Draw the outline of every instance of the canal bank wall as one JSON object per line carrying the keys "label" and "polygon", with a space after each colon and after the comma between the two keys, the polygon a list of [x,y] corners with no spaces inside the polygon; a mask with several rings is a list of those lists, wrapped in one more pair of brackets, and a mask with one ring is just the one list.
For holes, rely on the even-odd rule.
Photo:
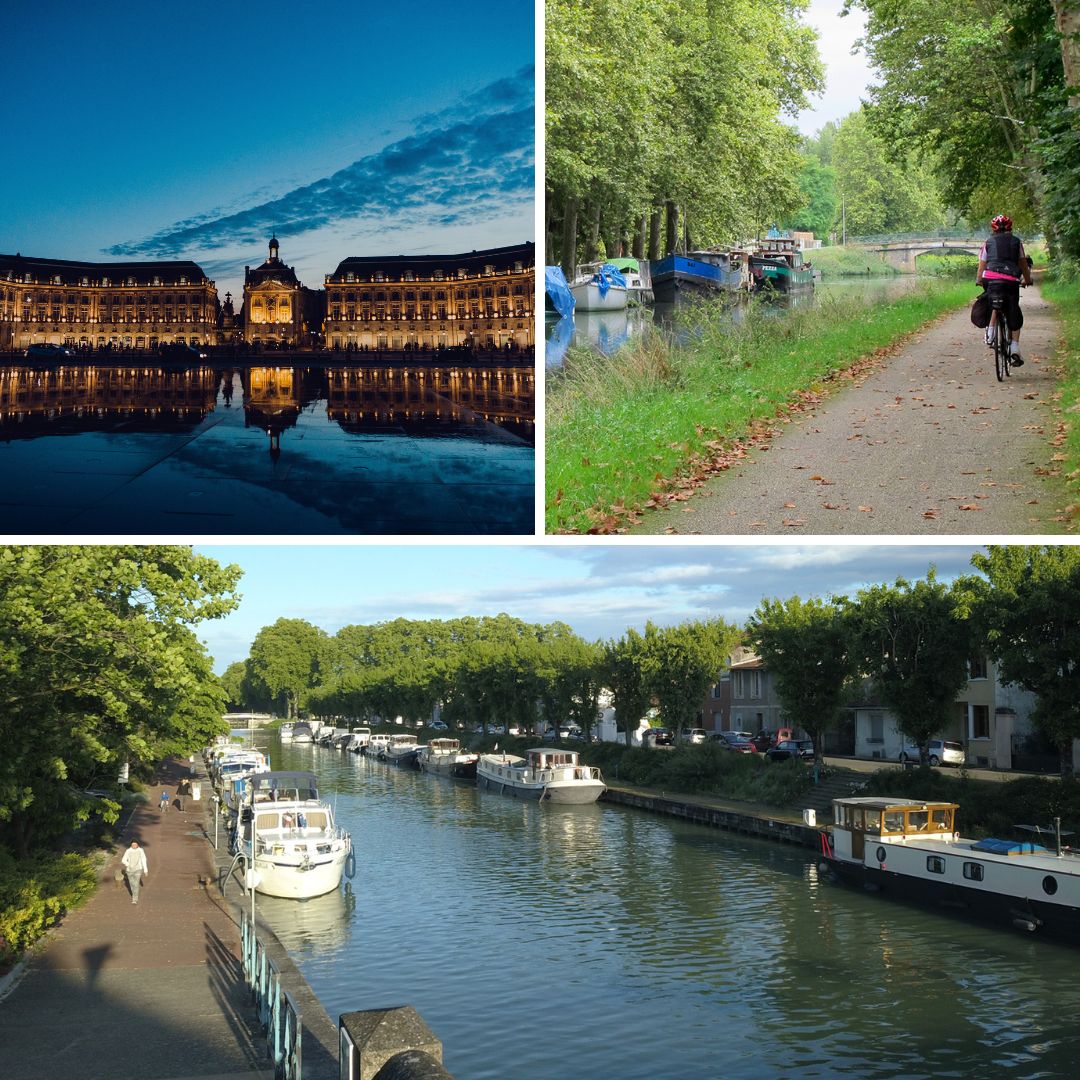
{"label": "canal bank wall", "polygon": [[736,807],[706,798],[653,792],[645,789],[609,785],[600,801],[626,806],[750,836],[817,850],[820,848],[820,828],[806,825],[800,818],[780,812],[773,813]]}

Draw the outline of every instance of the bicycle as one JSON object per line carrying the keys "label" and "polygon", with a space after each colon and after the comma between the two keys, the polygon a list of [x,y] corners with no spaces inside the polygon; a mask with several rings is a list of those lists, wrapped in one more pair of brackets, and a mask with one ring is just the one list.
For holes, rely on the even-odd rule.
{"label": "bicycle", "polygon": [[1011,375],[1011,337],[1005,314],[1005,298],[999,295],[992,295],[991,300],[991,308],[997,315],[994,327],[993,344],[995,360],[996,379],[1000,382],[1006,377]]}

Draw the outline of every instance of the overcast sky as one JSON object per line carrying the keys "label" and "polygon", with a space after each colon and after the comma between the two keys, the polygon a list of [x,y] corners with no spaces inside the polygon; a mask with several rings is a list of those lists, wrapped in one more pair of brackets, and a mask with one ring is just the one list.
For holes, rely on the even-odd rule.
{"label": "overcast sky", "polygon": [[800,114],[797,121],[798,129],[805,134],[814,134],[828,121],[836,121],[859,108],[860,101],[871,78],[864,54],[853,56],[851,52],[854,41],[861,35],[865,26],[865,13],[856,9],[842,18],[843,0],[811,0],[803,19],[819,31],[819,51],[826,66],[826,90],[821,98],[813,100],[815,107]]}
{"label": "overcast sky", "polygon": [[303,618],[333,634],[344,625],[383,622],[399,617],[413,619],[491,616],[504,612],[530,622],[564,621],[587,640],[619,637],[630,625],[640,630],[648,619],[663,626],[718,616],[742,624],[764,597],[848,595],[867,584],[924,577],[932,563],[943,581],[972,571],[969,559],[976,546],[933,544],[900,546],[851,544],[792,545],[758,540],[751,544],[479,544],[438,545],[420,544],[331,546],[198,545],[198,550],[223,562],[237,563],[246,571],[239,587],[244,599],[237,611],[224,620],[200,626],[199,634],[208,644],[219,673],[232,661],[245,659],[256,632],[280,617]]}
{"label": "overcast sky", "polygon": [[283,0],[190,0],[181,8],[159,3],[8,0],[3,7],[5,108],[9,153],[0,174],[0,251],[39,257],[97,261],[189,258],[238,299],[245,266],[263,262],[271,233],[277,231],[283,260],[295,266],[303,283],[315,288],[348,255],[453,253],[534,240],[534,11],[531,3],[514,0],[495,9],[481,0],[415,0],[406,6],[329,0],[310,6]]}

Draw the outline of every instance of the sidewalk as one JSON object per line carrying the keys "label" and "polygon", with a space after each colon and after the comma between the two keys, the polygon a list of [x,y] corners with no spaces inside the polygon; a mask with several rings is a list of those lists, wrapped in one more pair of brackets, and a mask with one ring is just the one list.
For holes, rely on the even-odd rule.
{"label": "sidewalk", "polygon": [[[188,765],[170,761],[160,769],[148,802],[134,812],[124,831],[122,846],[107,866],[101,886],[85,907],[68,915],[43,952],[32,959],[23,978],[0,1005],[0,1071],[6,1080],[40,1080],[45,1077],[71,1076],[86,1080],[178,1080],[182,1078],[273,1077],[273,1070],[241,975],[239,930],[213,885],[206,890],[199,878],[213,880],[212,848],[206,840],[207,802],[187,801],[187,813],[181,813],[173,802],[164,814],[157,809],[157,798],[164,787],[173,794]],[[113,881],[121,854],[133,838],[145,849],[150,872],[135,907],[125,884]]]}

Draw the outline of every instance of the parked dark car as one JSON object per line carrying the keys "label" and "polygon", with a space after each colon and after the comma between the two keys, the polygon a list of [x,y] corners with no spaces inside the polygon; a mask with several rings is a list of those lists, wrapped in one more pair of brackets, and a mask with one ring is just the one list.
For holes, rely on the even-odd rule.
{"label": "parked dark car", "polygon": [[724,747],[735,752],[744,753],[751,753],[755,752],[754,744],[743,732],[731,731],[716,732],[718,742]]}
{"label": "parked dark car", "polygon": [[68,346],[50,343],[37,343],[29,345],[25,352],[26,357],[41,357],[53,359],[61,359],[74,355],[74,350]]}
{"label": "parked dark car", "polygon": [[675,740],[673,732],[665,728],[651,728],[643,734],[642,743],[643,747],[652,748],[663,746],[670,747],[674,745]]}
{"label": "parked dark car", "polygon": [[765,751],[765,756],[772,761],[784,760],[795,757],[805,761],[814,759],[813,741],[809,740],[783,740]]}

